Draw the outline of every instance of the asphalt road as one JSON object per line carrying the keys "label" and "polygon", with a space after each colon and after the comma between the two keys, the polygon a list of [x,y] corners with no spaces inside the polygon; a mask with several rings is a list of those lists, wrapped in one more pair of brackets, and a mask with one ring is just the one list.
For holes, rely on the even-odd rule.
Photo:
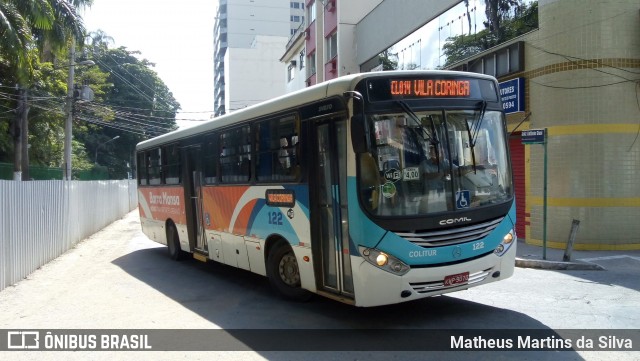
{"label": "asphalt road", "polygon": [[[279,298],[270,288],[266,278],[244,271],[213,263],[206,264],[193,260],[178,262],[169,260],[166,248],[147,239],[140,230],[138,214],[134,211],[35,272],[23,281],[0,292],[0,329],[221,329],[228,330],[281,329],[327,329],[352,330],[381,329],[405,330],[456,329],[640,329],[640,279],[637,264],[627,264],[621,259],[613,259],[606,271],[555,271],[517,268],[513,277],[508,280],[448,295],[408,303],[372,308],[358,308],[317,297],[306,303],[294,303]],[[0,353],[0,359],[74,360],[97,359],[175,360],[180,359],[262,360],[378,360],[474,359],[565,360],[639,360],[640,352],[599,352],[577,351],[550,352],[526,351],[465,352],[371,351],[315,351],[301,352],[279,351],[196,351],[95,352],[12,351]],[[287,333],[293,344],[305,341],[295,339],[295,333]],[[180,343],[185,335],[177,334]],[[310,336],[302,331],[298,337]]]}

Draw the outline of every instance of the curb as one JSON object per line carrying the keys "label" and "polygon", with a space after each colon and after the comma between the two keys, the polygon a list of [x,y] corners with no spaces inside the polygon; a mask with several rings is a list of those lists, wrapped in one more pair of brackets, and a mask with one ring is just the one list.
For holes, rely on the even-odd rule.
{"label": "curb", "polygon": [[552,270],[607,270],[599,265],[593,263],[583,262],[563,262],[559,261],[539,260],[524,259],[520,258],[516,258],[515,263],[516,267],[525,268],[530,268]]}

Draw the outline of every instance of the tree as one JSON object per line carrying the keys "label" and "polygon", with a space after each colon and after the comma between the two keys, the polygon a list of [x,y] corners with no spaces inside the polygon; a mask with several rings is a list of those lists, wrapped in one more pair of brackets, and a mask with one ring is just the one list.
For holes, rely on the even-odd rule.
{"label": "tree", "polygon": [[[107,76],[103,83],[104,87],[96,93],[95,101],[77,103],[76,117],[79,123],[76,127],[76,139],[84,143],[87,149],[96,155],[97,164],[108,168],[111,177],[118,178],[126,177],[128,171],[127,162],[132,167],[135,145],[141,141],[177,129],[175,118],[180,106],[164,83],[152,68],[154,64],[147,60],[138,58],[139,52],[127,50],[125,46],[110,50],[107,42],[95,40],[108,38],[107,37],[92,37],[89,46],[96,50],[92,55],[96,65],[81,75],[82,78],[90,75],[95,67]],[[102,144],[117,136],[117,140],[109,143],[109,149],[99,148]],[[95,90],[93,79],[89,84]]]}
{"label": "tree", "polygon": [[[96,150],[106,141],[118,136],[117,147],[113,147],[113,155],[102,147],[98,162],[107,167],[114,177],[124,177],[127,173],[127,160],[131,164],[135,144],[144,139],[176,129],[175,114],[181,108],[167,87],[152,69],[154,64],[144,59],[138,60],[138,53],[125,48],[109,49],[113,39],[99,29],[86,38],[82,20],[75,9],[92,4],[92,0],[0,0],[0,99],[0,161],[9,161],[13,158],[17,169],[28,169],[29,162],[47,166],[61,166],[64,134],[63,125],[66,117],[64,104],[67,98],[68,48],[71,41],[86,39],[88,43],[83,56],[93,58],[98,65],[93,67],[77,67],[73,84],[91,87],[96,98],[92,101],[76,100],[73,113],[74,123],[74,138],[72,146],[72,157],[75,170],[88,170],[95,167]],[[30,155],[21,156],[27,147],[30,143]]]}
{"label": "tree", "polygon": [[499,20],[494,20],[494,24],[500,24],[500,32],[490,26],[490,22],[485,23],[486,28],[478,33],[471,35],[462,35],[449,37],[443,47],[443,51],[445,58],[444,68],[456,63],[492,47],[537,28],[538,26],[538,4],[536,0],[528,5],[520,3],[512,12],[504,9],[501,12],[494,14]]}
{"label": "tree", "polygon": [[0,5],[0,60],[2,71],[2,78],[0,84],[16,84],[15,97],[9,106],[16,110],[16,116],[10,133],[14,141],[14,169],[16,176],[21,174],[23,169],[27,170],[24,178],[28,178],[28,145],[29,118],[28,89],[32,86],[34,78],[34,69],[46,49],[51,49],[50,53],[54,53],[75,36],[82,36],[84,29],[81,17],[76,12],[77,7],[91,4],[93,0],[73,0],[71,3],[65,0],[2,0]]}
{"label": "tree", "polygon": [[484,24],[489,31],[495,34],[497,41],[500,43],[504,41],[504,29],[502,25],[503,20],[515,9],[514,13],[517,14],[520,8],[524,6],[521,0],[485,0],[485,12],[487,20]]}
{"label": "tree", "polygon": [[378,59],[379,57],[380,64],[382,64],[383,68],[384,71],[391,70],[397,70],[398,68],[398,53],[393,53],[391,48],[386,50],[379,54]]}

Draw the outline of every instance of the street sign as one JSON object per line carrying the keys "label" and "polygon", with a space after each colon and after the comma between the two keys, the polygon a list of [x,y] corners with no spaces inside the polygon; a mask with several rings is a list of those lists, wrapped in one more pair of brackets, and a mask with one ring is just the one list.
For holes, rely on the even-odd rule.
{"label": "street sign", "polygon": [[525,108],[524,101],[524,78],[516,78],[511,80],[499,83],[499,90],[504,112],[507,114],[519,112],[523,112]]}
{"label": "street sign", "polygon": [[545,129],[541,129],[523,130],[521,136],[521,140],[523,144],[541,144],[545,143],[546,135],[546,127]]}

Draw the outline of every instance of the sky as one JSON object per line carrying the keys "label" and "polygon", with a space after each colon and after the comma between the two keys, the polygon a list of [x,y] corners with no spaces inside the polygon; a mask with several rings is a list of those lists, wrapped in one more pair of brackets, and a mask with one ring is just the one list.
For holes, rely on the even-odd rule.
{"label": "sky", "polygon": [[156,64],[154,69],[173,94],[174,98],[181,104],[181,111],[177,115],[179,127],[184,127],[197,124],[199,120],[210,119],[213,113],[213,31],[217,0],[94,0],[94,4],[81,12],[87,31],[92,32],[100,29],[115,40],[111,47],[123,46],[132,51],[141,51],[140,57]]}

